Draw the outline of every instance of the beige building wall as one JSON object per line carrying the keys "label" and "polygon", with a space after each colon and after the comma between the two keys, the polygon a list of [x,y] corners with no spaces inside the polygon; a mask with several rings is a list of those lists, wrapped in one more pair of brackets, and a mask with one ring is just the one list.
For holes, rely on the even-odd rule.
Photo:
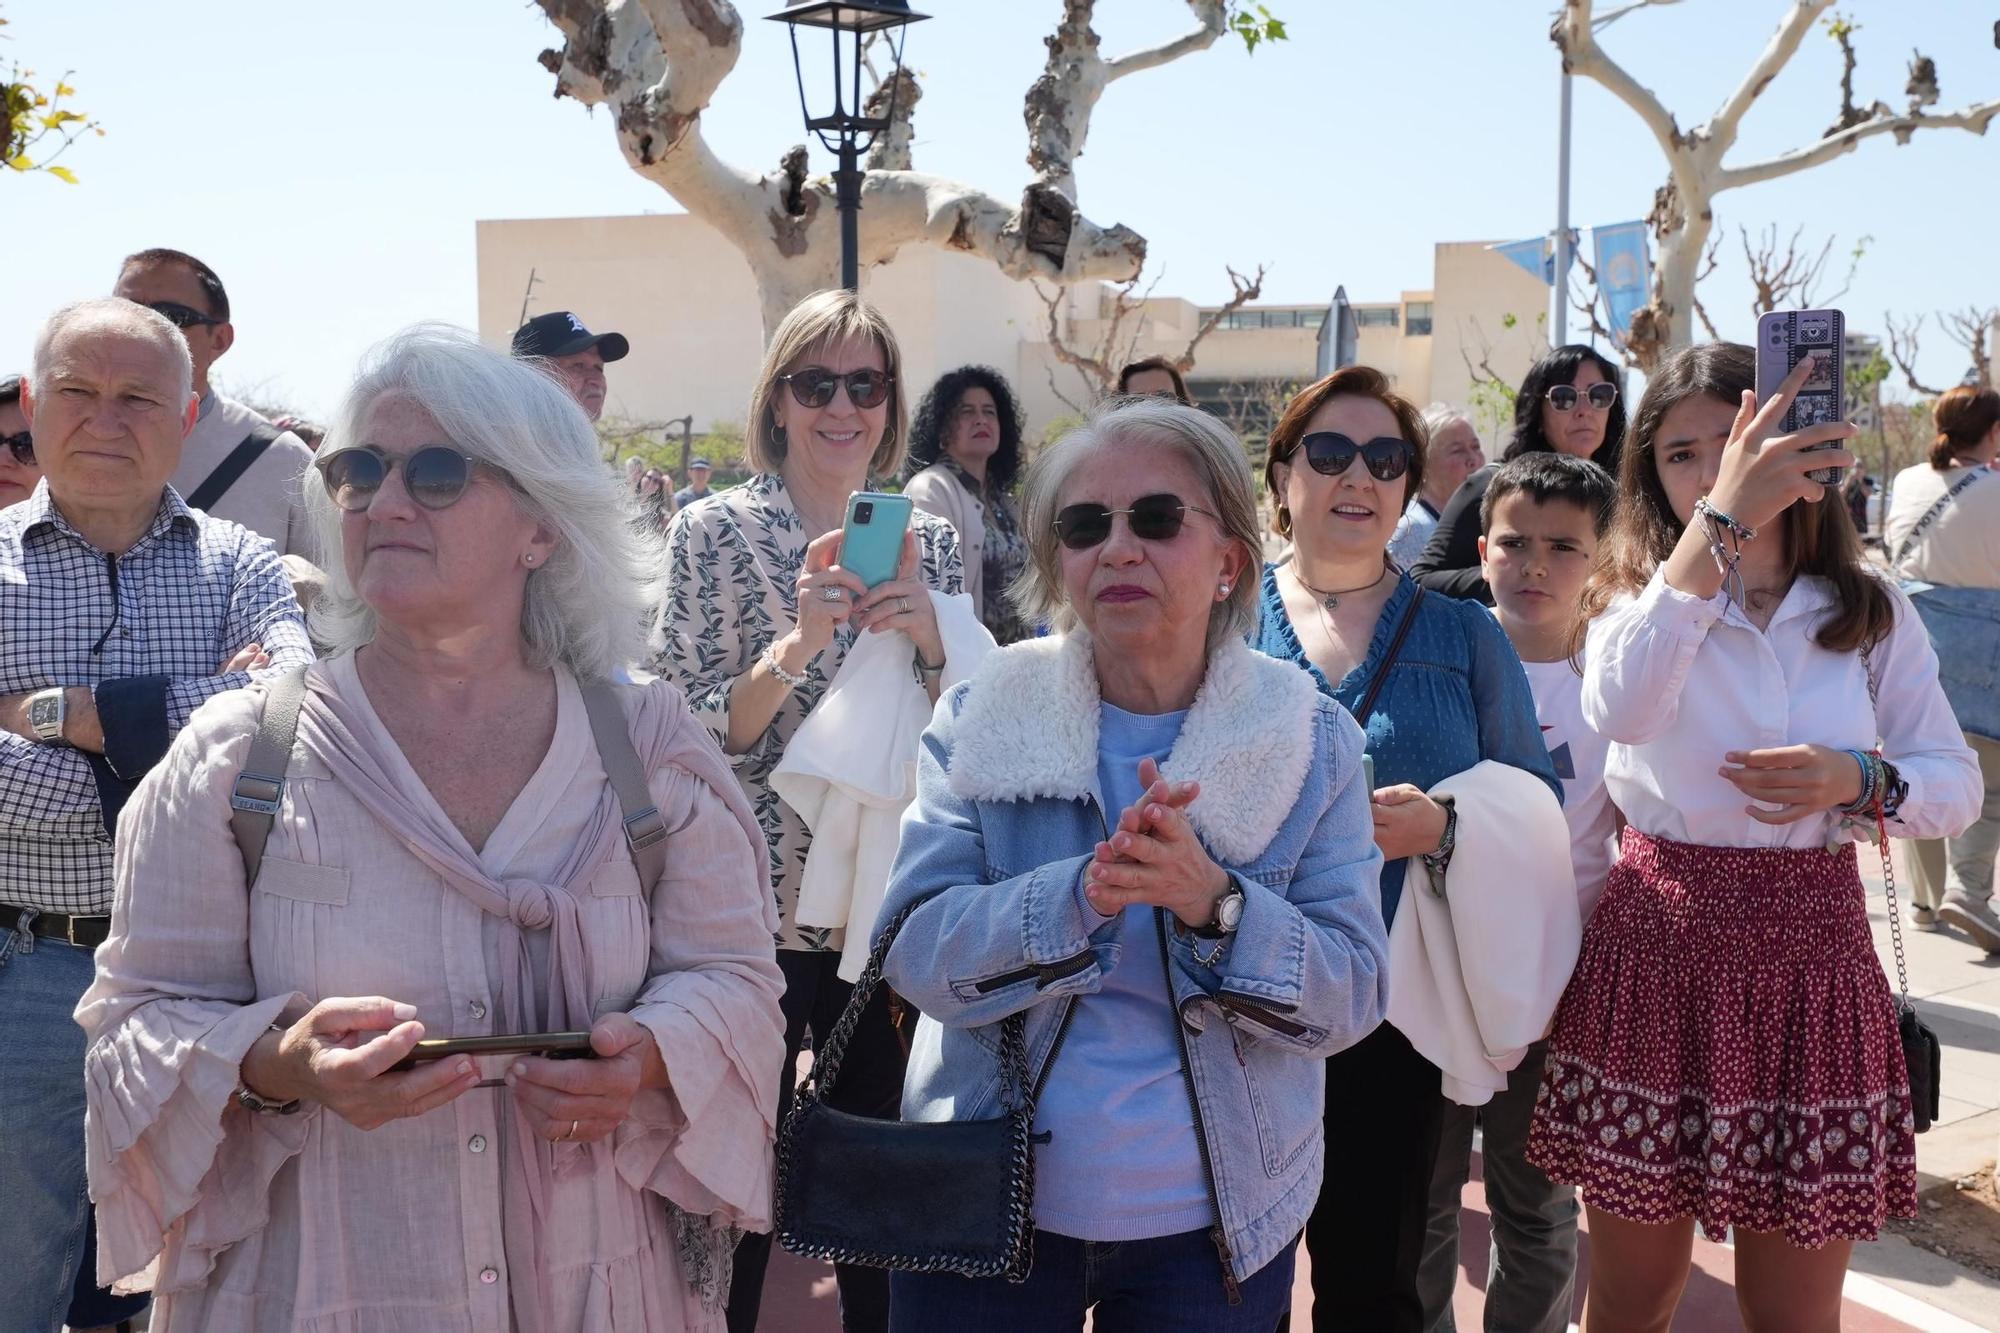
{"label": "beige building wall", "polygon": [[[741,254],[710,226],[684,214],[486,221],[477,224],[479,332],[491,344],[503,347],[517,326],[530,270],[536,278],[527,312],[572,309],[594,330],[625,332],[633,354],[609,368],[607,418],[647,424],[693,414],[697,433],[724,424],[741,425],[763,347],[753,278]],[[1547,287],[1479,241],[1438,244],[1429,288],[1398,289],[1390,300],[1357,289],[1354,304],[1383,320],[1358,328],[1358,357],[1388,374],[1399,391],[1420,405],[1439,400],[1472,410],[1490,449],[1504,441],[1505,427],[1492,394],[1474,395],[1468,364],[1488,367],[1511,387],[1546,349]],[[912,405],[941,372],[969,362],[991,364],[1007,375],[1019,394],[1031,440],[1090,399],[1090,386],[1048,345],[1048,309],[1035,287],[1007,279],[989,264],[951,251],[911,247],[895,263],[863,274],[863,289],[896,328]],[[1194,385],[1308,383],[1317,373],[1317,305],[1259,304],[1280,327],[1217,327],[1197,348]],[[1136,356],[1180,354],[1201,324],[1205,310],[1179,297],[1154,296],[1129,317],[1118,341]],[[1070,346],[1094,353],[1101,345],[1112,309],[1113,289],[1092,282],[1063,293],[1061,310]],[[1411,322],[1428,305],[1432,331],[1411,333]]]}

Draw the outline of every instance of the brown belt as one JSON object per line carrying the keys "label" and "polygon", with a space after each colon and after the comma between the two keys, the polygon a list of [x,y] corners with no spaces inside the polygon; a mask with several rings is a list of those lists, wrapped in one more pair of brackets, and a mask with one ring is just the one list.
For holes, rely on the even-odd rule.
{"label": "brown belt", "polygon": [[19,929],[23,920],[28,919],[28,932],[35,936],[64,942],[77,947],[95,949],[108,938],[111,919],[109,915],[71,915],[9,905],[0,905],[0,933]]}

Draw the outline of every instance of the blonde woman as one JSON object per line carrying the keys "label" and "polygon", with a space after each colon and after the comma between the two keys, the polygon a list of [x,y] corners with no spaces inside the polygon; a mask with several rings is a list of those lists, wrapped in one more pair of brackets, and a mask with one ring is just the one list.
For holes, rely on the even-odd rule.
{"label": "blonde woman", "polygon": [[[843,944],[842,931],[798,925],[796,907],[811,834],[798,814],[777,795],[769,781],[797,728],[823,695],[859,633],[895,633],[910,640],[913,673],[934,700],[945,661],[929,590],[963,592],[958,540],[947,522],[915,512],[900,577],[869,589],[837,562],[847,497],[902,467],[907,431],[899,350],[881,314],[849,291],[809,297],[786,317],[771,340],[750,404],[745,445],[750,479],[678,514],[668,531],[669,585],[655,670],[685,687],[692,708],[728,754],[767,839],[779,918],[778,957],[785,979],[785,1055],[768,1073],[779,1086],[780,1117],[791,1100],[789,1076],[807,1032],[824,1041],[853,988],[835,975]],[[839,1101],[848,1111],[894,1117],[905,1063],[885,1001],[868,1013],[848,1049]],[[842,1265],[837,1269],[845,1327],[852,1333],[887,1327],[887,1279],[882,1271]],[[755,1328],[770,1238],[758,1234],[738,1247],[729,1323],[743,1333]]]}

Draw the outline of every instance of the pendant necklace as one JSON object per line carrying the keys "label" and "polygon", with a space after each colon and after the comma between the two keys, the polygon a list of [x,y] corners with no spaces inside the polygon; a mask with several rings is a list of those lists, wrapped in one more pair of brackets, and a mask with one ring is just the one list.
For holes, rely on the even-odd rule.
{"label": "pendant necklace", "polygon": [[1332,614],[1339,606],[1341,598],[1374,589],[1390,571],[1386,565],[1376,577],[1366,584],[1351,588],[1335,590],[1324,590],[1317,588],[1305,581],[1295,563],[1287,566],[1288,571],[1295,582],[1319,601],[1324,628],[1329,640],[1338,643],[1338,639],[1334,632]]}

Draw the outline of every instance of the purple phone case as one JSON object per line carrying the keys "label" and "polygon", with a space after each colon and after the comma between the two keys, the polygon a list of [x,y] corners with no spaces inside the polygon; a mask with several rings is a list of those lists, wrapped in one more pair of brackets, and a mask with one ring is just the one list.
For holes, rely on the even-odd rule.
{"label": "purple phone case", "polygon": [[[1771,312],[1759,318],[1756,339],[1756,392],[1760,402],[1770,395],[1801,360],[1813,355],[1823,362],[1803,386],[1779,426],[1780,434],[1789,434],[1812,425],[1845,419],[1844,368],[1844,314],[1836,309]],[[1808,478],[1830,487],[1842,484],[1844,468],[1830,467],[1808,471]],[[1817,448],[1838,448],[1832,442]]]}

